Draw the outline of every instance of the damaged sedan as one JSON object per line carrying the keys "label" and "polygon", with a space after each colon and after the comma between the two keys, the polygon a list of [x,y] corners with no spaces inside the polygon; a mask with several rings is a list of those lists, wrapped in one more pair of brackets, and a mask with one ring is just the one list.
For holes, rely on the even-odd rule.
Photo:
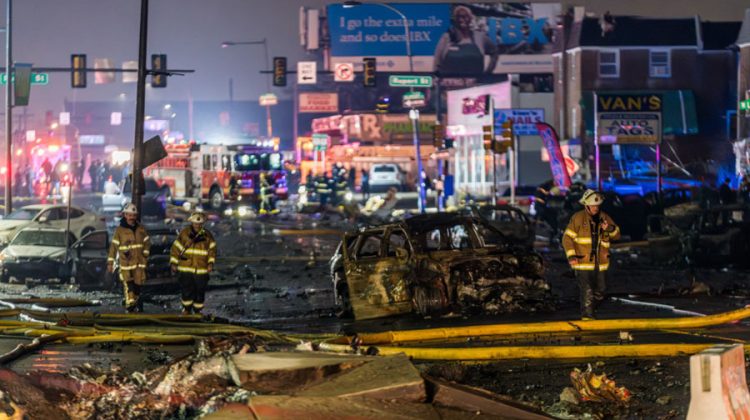
{"label": "damaged sedan", "polygon": [[415,312],[421,315],[439,315],[453,312],[495,314],[523,310],[536,310],[550,305],[549,287],[543,279],[544,265],[541,256],[528,247],[511,240],[485,220],[475,217],[444,213],[416,216],[400,222],[366,229],[346,234],[331,262],[331,268],[336,298],[344,313],[352,314],[358,320]]}

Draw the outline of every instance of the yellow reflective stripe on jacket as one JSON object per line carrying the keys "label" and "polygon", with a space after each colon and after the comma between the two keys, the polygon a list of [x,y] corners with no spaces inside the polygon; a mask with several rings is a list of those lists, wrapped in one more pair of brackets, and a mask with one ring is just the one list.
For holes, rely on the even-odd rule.
{"label": "yellow reflective stripe on jacket", "polygon": [[[593,271],[596,269],[596,265],[593,263],[582,263],[580,264],[571,265],[571,266],[574,270],[587,271]],[[609,264],[600,264],[599,266],[599,270],[602,271],[606,271],[608,268]]]}
{"label": "yellow reflective stripe on jacket", "polygon": [[215,258],[209,258],[208,261],[209,264],[211,264],[215,263]]}
{"label": "yellow reflective stripe on jacket", "polygon": [[175,246],[181,251],[183,251],[185,249],[184,247],[179,240],[175,240],[174,245]]}
{"label": "yellow reflective stripe on jacket", "polygon": [[202,250],[193,248],[189,248],[183,253],[186,255],[194,255],[205,256],[209,255],[207,250]]}
{"label": "yellow reflective stripe on jacket", "polygon": [[207,274],[209,270],[205,269],[204,269],[189,267],[178,266],[178,268],[177,268],[179,272],[195,274]]}
{"label": "yellow reflective stripe on jacket", "polygon": [[569,257],[574,256],[576,253],[574,249],[571,249],[566,251],[566,256]]}
{"label": "yellow reflective stripe on jacket", "polygon": [[170,257],[170,264],[178,264],[179,261],[178,260],[176,257]]}
{"label": "yellow reflective stripe on jacket", "polygon": [[117,239],[113,239],[112,242],[113,244],[118,245],[120,244],[120,241]]}
{"label": "yellow reflective stripe on jacket", "polygon": [[574,237],[574,242],[581,245],[591,245],[592,243],[592,241],[590,237],[576,237],[575,239]]}
{"label": "yellow reflective stripe on jacket", "polygon": [[209,246],[209,249],[212,249],[216,247],[216,242],[211,242]]}
{"label": "yellow reflective stripe on jacket", "polygon": [[607,248],[611,247],[610,246],[610,242],[608,241],[603,241],[603,239],[600,243],[601,246]]}
{"label": "yellow reflective stripe on jacket", "polygon": [[574,239],[578,237],[578,234],[572,230],[570,229],[566,229],[565,234],[566,235],[567,235]]}
{"label": "yellow reflective stripe on jacket", "polygon": [[132,244],[130,245],[123,245],[118,248],[120,251],[124,251],[132,249],[138,249],[143,248],[143,244]]}
{"label": "yellow reflective stripe on jacket", "polygon": [[115,258],[111,257],[110,257],[106,260],[109,262],[114,262],[115,260]]}

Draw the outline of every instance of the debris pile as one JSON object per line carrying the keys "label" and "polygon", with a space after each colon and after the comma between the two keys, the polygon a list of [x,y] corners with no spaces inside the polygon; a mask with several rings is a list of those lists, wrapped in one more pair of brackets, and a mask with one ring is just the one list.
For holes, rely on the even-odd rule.
{"label": "debris pile", "polygon": [[587,369],[583,372],[576,367],[570,374],[572,384],[581,401],[604,402],[614,402],[620,404],[626,404],[630,401],[631,395],[630,391],[623,387],[617,387],[614,380],[609,379],[606,374],[598,375],[594,373],[590,364]]}

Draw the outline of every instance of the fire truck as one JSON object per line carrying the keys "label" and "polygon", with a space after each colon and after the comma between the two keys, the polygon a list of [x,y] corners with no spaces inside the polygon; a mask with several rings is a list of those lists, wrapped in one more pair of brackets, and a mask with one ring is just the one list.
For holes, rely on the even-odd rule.
{"label": "fire truck", "polygon": [[219,145],[190,143],[165,145],[168,156],[147,169],[146,173],[153,178],[161,185],[168,185],[174,201],[201,203],[206,202],[212,209],[219,209],[225,202],[238,201],[249,201],[256,205],[260,192],[260,176],[263,172],[274,189],[274,193],[278,199],[286,199],[288,194],[282,156],[271,143],[259,141],[253,144],[239,145]]}

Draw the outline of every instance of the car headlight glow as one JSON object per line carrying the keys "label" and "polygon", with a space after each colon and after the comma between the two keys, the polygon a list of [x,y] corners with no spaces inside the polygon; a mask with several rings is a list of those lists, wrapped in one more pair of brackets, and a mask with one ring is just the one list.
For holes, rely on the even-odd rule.
{"label": "car headlight glow", "polygon": [[230,208],[228,208],[224,210],[224,215],[227,216],[232,216],[233,212],[234,211]]}

